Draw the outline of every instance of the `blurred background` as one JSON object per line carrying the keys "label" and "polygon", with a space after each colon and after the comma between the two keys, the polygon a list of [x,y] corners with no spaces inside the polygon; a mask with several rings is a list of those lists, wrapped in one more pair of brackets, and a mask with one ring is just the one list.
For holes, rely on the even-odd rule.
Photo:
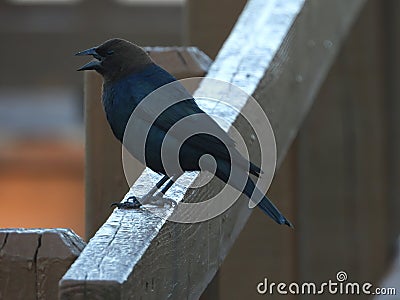
{"label": "blurred background", "polygon": [[[2,71],[0,77],[0,227],[69,227],[84,237],[84,138],[83,115],[83,74],[75,71],[84,61],[73,56],[77,51],[91,47],[113,37],[121,37],[143,46],[178,46],[190,42],[185,27],[187,15],[186,0],[98,0],[94,1],[74,0],[0,0],[0,55]],[[219,20],[210,18],[210,26],[217,25],[219,29],[212,32],[205,30],[199,38],[207,41],[208,47],[201,50],[214,57],[245,4],[244,0],[230,2],[225,0],[208,9],[226,8],[227,18]],[[194,17],[208,18],[202,13]]]}
{"label": "blurred background", "polygon": [[83,115],[83,74],[74,71],[83,62],[72,55],[78,51],[98,44],[107,39],[114,37],[122,37],[142,45],[181,45],[183,41],[183,16],[184,0],[127,0],[111,1],[47,0],[0,0],[0,36],[1,42],[0,53],[2,70],[0,79],[0,227],[69,227],[84,237],[84,138]]}
{"label": "blurred background", "polygon": [[[338,270],[346,269],[354,278],[376,282],[382,278],[396,250],[395,245],[400,230],[399,175],[400,166],[399,121],[398,87],[399,71],[399,20],[400,0],[368,0],[338,56],[303,126],[271,188],[272,199],[278,199],[297,225],[296,233],[279,231],[256,210],[220,270],[217,281],[222,296],[229,299],[256,295],[255,285],[268,275],[275,280],[324,280],[333,278]],[[113,37],[121,37],[143,46],[166,46],[195,45],[213,59],[245,5],[246,0],[95,0],[0,0],[0,218],[0,227],[68,227],[84,238],[84,135],[83,112],[83,74],[75,71],[83,62],[72,55],[76,52],[93,46]],[[265,234],[260,234],[260,228],[267,228]]]}

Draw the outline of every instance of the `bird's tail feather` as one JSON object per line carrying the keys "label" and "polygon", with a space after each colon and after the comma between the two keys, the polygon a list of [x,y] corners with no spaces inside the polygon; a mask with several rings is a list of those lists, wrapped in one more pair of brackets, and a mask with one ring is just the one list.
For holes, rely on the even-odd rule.
{"label": "bird's tail feather", "polygon": [[[243,190],[242,177],[240,176],[233,176],[229,177],[230,173],[230,167],[226,161],[220,160],[216,171],[216,176],[222,180],[238,190],[243,192],[249,199],[254,199],[261,200],[257,205],[261,210],[269,216],[276,222],[279,224],[285,224],[293,228],[293,226],[281,213],[275,206],[255,185],[251,178],[247,176],[247,181]],[[256,175],[261,173],[261,169],[250,162],[251,170],[253,170],[249,173]],[[255,201],[249,200],[254,203]]]}
{"label": "bird's tail feather", "polygon": [[265,196],[263,198],[257,205],[262,211],[268,215],[279,224],[285,224],[289,226],[290,227],[294,228],[293,224],[283,216],[273,203]]}
{"label": "bird's tail feather", "polygon": [[[266,196],[261,194],[261,192],[255,185],[251,179],[249,178],[247,183],[243,192],[251,199],[252,196],[256,196],[252,193],[259,194],[262,198],[262,199],[257,205],[261,210],[269,216],[276,222],[279,224],[284,224],[289,226],[290,227],[294,228],[294,227],[290,221],[286,219],[278,209]],[[256,199],[258,198],[259,199],[261,197],[257,197]]]}
{"label": "bird's tail feather", "polygon": [[263,174],[263,171],[257,166],[251,162],[250,163],[250,167],[249,171],[251,175],[252,174],[258,177],[261,175],[259,174]]}

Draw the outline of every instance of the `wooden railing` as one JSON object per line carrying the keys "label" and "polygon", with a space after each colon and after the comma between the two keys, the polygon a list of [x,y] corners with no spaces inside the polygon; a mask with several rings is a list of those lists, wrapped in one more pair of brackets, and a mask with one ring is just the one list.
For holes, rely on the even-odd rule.
{"label": "wooden railing", "polygon": [[[378,286],[388,263],[387,254],[398,231],[399,217],[397,195],[396,169],[398,142],[396,136],[398,119],[397,86],[386,74],[394,77],[398,72],[395,61],[387,59],[385,54],[393,54],[399,45],[391,40],[398,31],[395,27],[397,2],[384,3],[378,0],[286,0],[250,0],[213,63],[196,48],[153,49],[153,58],[178,77],[207,74],[207,78],[216,78],[236,85],[255,97],[272,123],[278,147],[278,171],[271,189],[272,197],[282,210],[296,224],[296,231],[276,225],[255,211],[249,226],[245,225],[251,213],[246,199],[241,198],[226,212],[206,222],[191,224],[169,223],[145,210],[115,210],[104,223],[108,207],[126,188],[120,160],[121,147],[111,135],[100,106],[101,80],[96,74],[87,74],[85,80],[87,151],[87,235],[92,239],[59,282],[59,299],[196,299],[202,296],[216,299],[226,283],[246,287],[245,292],[233,286],[221,298],[256,298],[256,284],[266,277],[273,281],[293,282],[334,280],[337,272],[344,269],[353,281],[368,281]],[[205,187],[188,192],[177,187],[168,196],[179,202],[201,202],[213,191],[219,188],[219,181],[213,181]],[[146,168],[125,198],[132,194],[140,196],[155,184],[157,176]],[[13,260],[7,249],[13,245],[6,236],[11,232],[0,232],[0,264]],[[252,145],[248,127],[235,114],[233,124],[247,140],[250,152],[256,152]],[[31,251],[27,255],[28,261],[37,264],[40,234],[33,232]],[[382,283],[382,287],[399,287],[398,267],[394,265],[388,278]],[[34,284],[30,287],[39,297],[43,291],[39,277],[31,272],[27,275]],[[288,295],[288,299],[310,299],[309,295]],[[248,109],[248,103],[239,103],[240,112]],[[188,182],[197,180],[191,173],[185,177]],[[76,254],[83,248],[72,245]],[[62,266],[70,266],[69,256]],[[206,52],[214,54],[211,46]],[[246,264],[239,262],[246,257]]]}
{"label": "wooden railing", "polygon": [[[349,2],[344,0],[332,2],[293,0],[284,2],[279,1],[251,0],[247,5],[241,16],[208,72],[207,78],[216,78],[234,84],[255,97],[268,115],[275,132],[278,149],[278,167],[280,166],[306,115],[341,45],[365,1],[357,0]],[[171,298],[178,299],[187,298],[194,299],[199,297],[210,282],[235,241],[251,213],[247,206],[247,201],[238,200],[227,212],[211,220],[197,224],[183,224],[167,222],[144,210],[128,211],[116,210],[101,227],[60,282],[60,294],[62,299],[72,299],[86,296],[112,299],[149,298],[156,299]],[[217,181],[188,194],[185,190],[169,194],[177,201],[203,201],[210,192],[219,187]],[[139,197],[156,183],[157,176],[147,168],[130,191]],[[99,82],[94,79],[87,79],[87,91],[100,90]],[[237,124],[245,138],[247,128],[241,124]],[[185,175],[188,181],[192,182],[196,179],[191,175]],[[246,110],[246,103],[242,102],[239,107]],[[330,26],[319,26],[322,22]]]}

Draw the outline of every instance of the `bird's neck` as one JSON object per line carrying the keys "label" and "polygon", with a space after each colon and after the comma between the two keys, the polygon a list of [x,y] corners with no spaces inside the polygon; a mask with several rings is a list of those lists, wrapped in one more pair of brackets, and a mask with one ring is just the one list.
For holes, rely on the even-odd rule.
{"label": "bird's neck", "polygon": [[136,73],[140,73],[144,71],[146,69],[150,67],[155,64],[152,62],[148,62],[150,63],[142,64],[126,64],[128,65],[118,67],[114,69],[109,70],[107,73],[102,74],[104,79],[105,84],[106,83],[111,83],[120,80],[129,76]]}

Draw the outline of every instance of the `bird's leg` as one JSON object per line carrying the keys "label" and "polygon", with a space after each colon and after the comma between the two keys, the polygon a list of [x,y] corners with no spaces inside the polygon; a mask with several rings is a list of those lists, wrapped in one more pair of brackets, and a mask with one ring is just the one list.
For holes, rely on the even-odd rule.
{"label": "bird's leg", "polygon": [[165,195],[165,194],[172,186],[180,176],[176,175],[175,175],[171,177],[169,181],[163,188],[161,191],[161,193]]}
{"label": "bird's leg", "polygon": [[[149,192],[145,197],[146,197],[145,201],[152,204],[159,206],[163,206],[166,202],[170,204],[170,206],[174,206],[177,205],[176,201],[175,201],[171,199],[162,197],[164,196],[164,195],[167,191],[175,182],[179,177],[178,175],[173,175],[170,179],[166,174],[157,184],[151,191],[152,193]],[[157,193],[153,196],[154,193],[153,190],[157,190],[168,180],[169,178],[169,180],[165,186],[163,187],[161,191]],[[142,197],[142,203],[144,203]]]}
{"label": "bird's leg", "polygon": [[173,175],[165,186],[164,186],[160,192],[155,195],[156,198],[162,198],[164,199],[162,200],[170,202],[171,207],[172,206],[176,206],[178,204],[173,199],[167,198],[163,198],[163,197],[165,194],[172,186],[181,175]]}
{"label": "bird's leg", "polygon": [[144,195],[141,199],[141,203],[149,202],[153,202],[152,199],[153,196],[164,183],[169,179],[170,179],[169,176],[165,175],[164,175],[150,191]]}
{"label": "bird's leg", "polygon": [[127,198],[127,200],[121,203],[122,202],[115,202],[111,204],[111,207],[115,206],[119,209],[135,209],[139,208],[142,204],[139,202],[135,196],[131,196]]}
{"label": "bird's leg", "polygon": [[158,183],[156,185],[157,189],[161,188],[164,183],[169,179],[170,179],[169,176],[165,175],[157,182]]}
{"label": "bird's leg", "polygon": [[146,195],[142,197],[141,202],[139,202],[137,198],[135,196],[131,196],[127,198],[127,200],[121,203],[119,202],[115,202],[111,204],[111,207],[115,206],[119,209],[134,209],[139,208],[142,204],[143,203],[153,196],[153,194],[170,178],[166,175],[160,179],[157,183]]}

